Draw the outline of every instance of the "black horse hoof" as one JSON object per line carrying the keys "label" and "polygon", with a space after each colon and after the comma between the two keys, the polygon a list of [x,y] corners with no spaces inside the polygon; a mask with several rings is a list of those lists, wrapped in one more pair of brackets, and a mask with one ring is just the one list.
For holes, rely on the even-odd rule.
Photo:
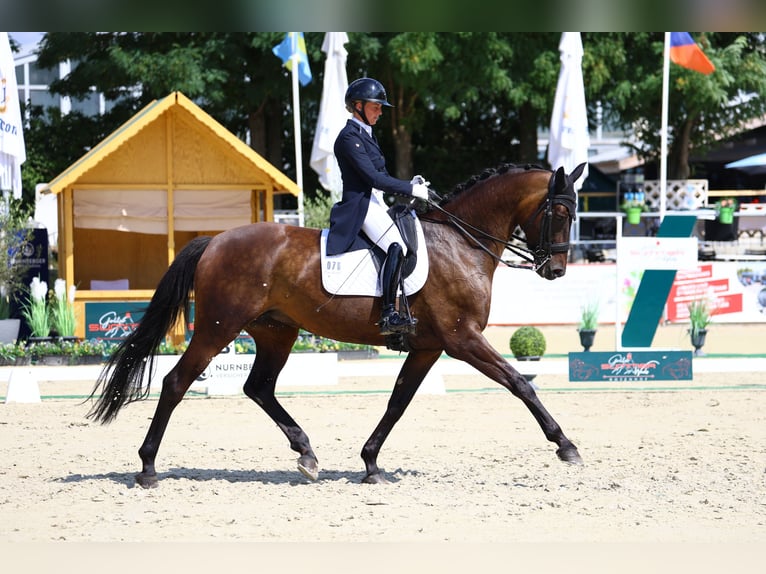
{"label": "black horse hoof", "polygon": [[313,481],[317,481],[319,469],[317,461],[313,458],[305,455],[298,458],[298,469],[304,476]]}
{"label": "black horse hoof", "polygon": [[136,475],[135,476],[136,483],[143,488],[147,489],[152,488],[156,488],[158,485],[158,479],[156,474],[152,474],[150,475],[142,472]]}
{"label": "black horse hoof", "polygon": [[569,447],[563,447],[559,448],[556,453],[561,461],[573,464],[582,465],[583,461],[576,447],[571,446]]}
{"label": "black horse hoof", "polygon": [[376,473],[367,475],[363,478],[362,483],[369,484],[391,484],[380,471]]}

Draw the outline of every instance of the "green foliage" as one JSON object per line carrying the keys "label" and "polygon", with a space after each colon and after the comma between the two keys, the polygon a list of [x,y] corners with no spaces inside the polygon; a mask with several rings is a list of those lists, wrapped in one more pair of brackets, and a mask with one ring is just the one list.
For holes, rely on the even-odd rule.
{"label": "green foliage", "polygon": [[28,348],[30,355],[33,359],[37,359],[43,356],[55,356],[71,354],[71,350],[58,341],[52,340],[48,341],[43,341],[32,343]]}
{"label": "green foliage", "polygon": [[546,341],[544,335],[537,327],[531,326],[522,326],[514,332],[510,339],[509,345],[512,352],[516,358],[525,357],[540,357],[544,355],[546,348]]}
{"label": "green foliage", "polygon": [[12,365],[16,364],[18,360],[27,356],[28,355],[24,342],[18,342],[16,343],[0,343],[0,366],[5,365]]}
{"label": "green foliage", "polygon": [[168,339],[164,339],[160,344],[155,354],[164,355],[178,355],[183,354],[188,346],[188,342],[184,341],[176,345]]}
{"label": "green foliage", "polygon": [[51,324],[47,301],[48,293],[47,283],[38,277],[34,277],[29,287],[29,299],[22,305],[22,315],[26,321],[33,337],[48,337],[51,331]]}
{"label": "green foliage", "polygon": [[30,211],[24,207],[21,201],[10,198],[6,207],[0,195],[0,319],[9,318],[11,301],[15,294],[19,293],[25,289],[24,280],[29,268],[18,260],[24,244],[29,240],[32,230],[26,226]]}
{"label": "green foliage", "polygon": [[595,330],[598,328],[599,306],[599,302],[594,300],[586,303],[581,306],[581,314],[579,326],[579,330]]}
{"label": "green foliage", "polygon": [[313,228],[320,229],[329,227],[330,211],[334,202],[333,201],[330,193],[317,190],[315,197],[306,197],[304,204],[304,226]]}
{"label": "green foliage", "polygon": [[691,336],[696,336],[701,330],[705,330],[708,325],[712,322],[712,319],[708,303],[705,299],[699,299],[690,302],[687,306],[689,312],[690,330]]}
{"label": "green foliage", "polygon": [[[350,80],[367,74],[382,80],[395,107],[387,110],[375,130],[393,175],[408,179],[416,172],[425,175],[437,190],[446,190],[484,169],[505,162],[538,162],[537,131],[549,123],[560,65],[558,32],[353,32],[349,34],[347,72]],[[83,98],[94,89],[106,95],[108,113],[97,118],[32,109],[30,130],[25,133],[28,160],[23,167],[25,197],[32,198],[35,182],[51,180],[145,105],[179,89],[285,173],[296,179],[289,74],[270,50],[284,37],[282,32],[50,32],[43,39],[38,64],[52,68],[68,57],[78,62],[68,77],[51,85],[51,93]],[[698,154],[714,142],[741,129],[746,121],[766,114],[766,54],[763,37],[757,33],[693,33],[694,38],[717,67],[709,77],[671,64],[669,178],[685,177],[691,152]],[[586,99],[593,122],[600,102],[608,129],[622,128],[644,144],[637,151],[647,160],[657,159],[659,151],[663,34],[646,32],[585,33],[583,37]],[[315,131],[323,77],[322,32],[305,33],[314,81],[301,89],[301,117],[306,158]],[[303,175],[307,198],[320,188],[316,174],[306,164]],[[279,197],[278,202],[289,203],[295,199]]]}
{"label": "green foliage", "polygon": [[372,348],[368,345],[356,344],[337,341],[318,336],[306,331],[302,330],[292,348],[292,352],[334,352],[350,350],[368,350]]}
{"label": "green foliage", "polygon": [[55,280],[54,289],[50,298],[50,307],[51,327],[60,337],[70,337],[74,336],[76,325],[76,318],[74,308],[74,287],[71,291],[71,295],[66,293],[66,281],[60,278]]}

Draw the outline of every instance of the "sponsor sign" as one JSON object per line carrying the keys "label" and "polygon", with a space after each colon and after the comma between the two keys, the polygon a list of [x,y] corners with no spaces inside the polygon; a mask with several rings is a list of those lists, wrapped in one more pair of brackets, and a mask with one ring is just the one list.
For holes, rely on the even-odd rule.
{"label": "sponsor sign", "polygon": [[574,382],[591,381],[607,382],[676,381],[693,379],[691,351],[648,351],[582,352],[569,352],[569,380]]}
{"label": "sponsor sign", "polygon": [[145,308],[149,301],[116,301],[114,302],[85,302],[85,338],[119,342],[130,334],[137,326],[143,316]]}

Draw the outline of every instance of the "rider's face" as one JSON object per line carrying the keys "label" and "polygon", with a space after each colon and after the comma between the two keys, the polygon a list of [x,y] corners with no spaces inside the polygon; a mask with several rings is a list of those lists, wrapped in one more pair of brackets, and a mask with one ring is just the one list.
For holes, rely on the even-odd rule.
{"label": "rider's face", "polygon": [[374,102],[358,102],[357,107],[360,117],[362,110],[366,115],[367,120],[370,126],[374,126],[382,114],[382,104]]}

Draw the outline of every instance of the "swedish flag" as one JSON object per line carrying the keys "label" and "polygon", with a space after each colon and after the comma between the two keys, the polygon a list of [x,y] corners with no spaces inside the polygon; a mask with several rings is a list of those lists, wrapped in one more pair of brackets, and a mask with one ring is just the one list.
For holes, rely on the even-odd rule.
{"label": "swedish flag", "polygon": [[287,69],[292,71],[292,57],[294,53],[298,54],[299,61],[298,70],[299,83],[304,86],[311,82],[312,77],[307,54],[304,36],[302,32],[288,32],[282,42],[273,48],[273,54],[280,58]]}

